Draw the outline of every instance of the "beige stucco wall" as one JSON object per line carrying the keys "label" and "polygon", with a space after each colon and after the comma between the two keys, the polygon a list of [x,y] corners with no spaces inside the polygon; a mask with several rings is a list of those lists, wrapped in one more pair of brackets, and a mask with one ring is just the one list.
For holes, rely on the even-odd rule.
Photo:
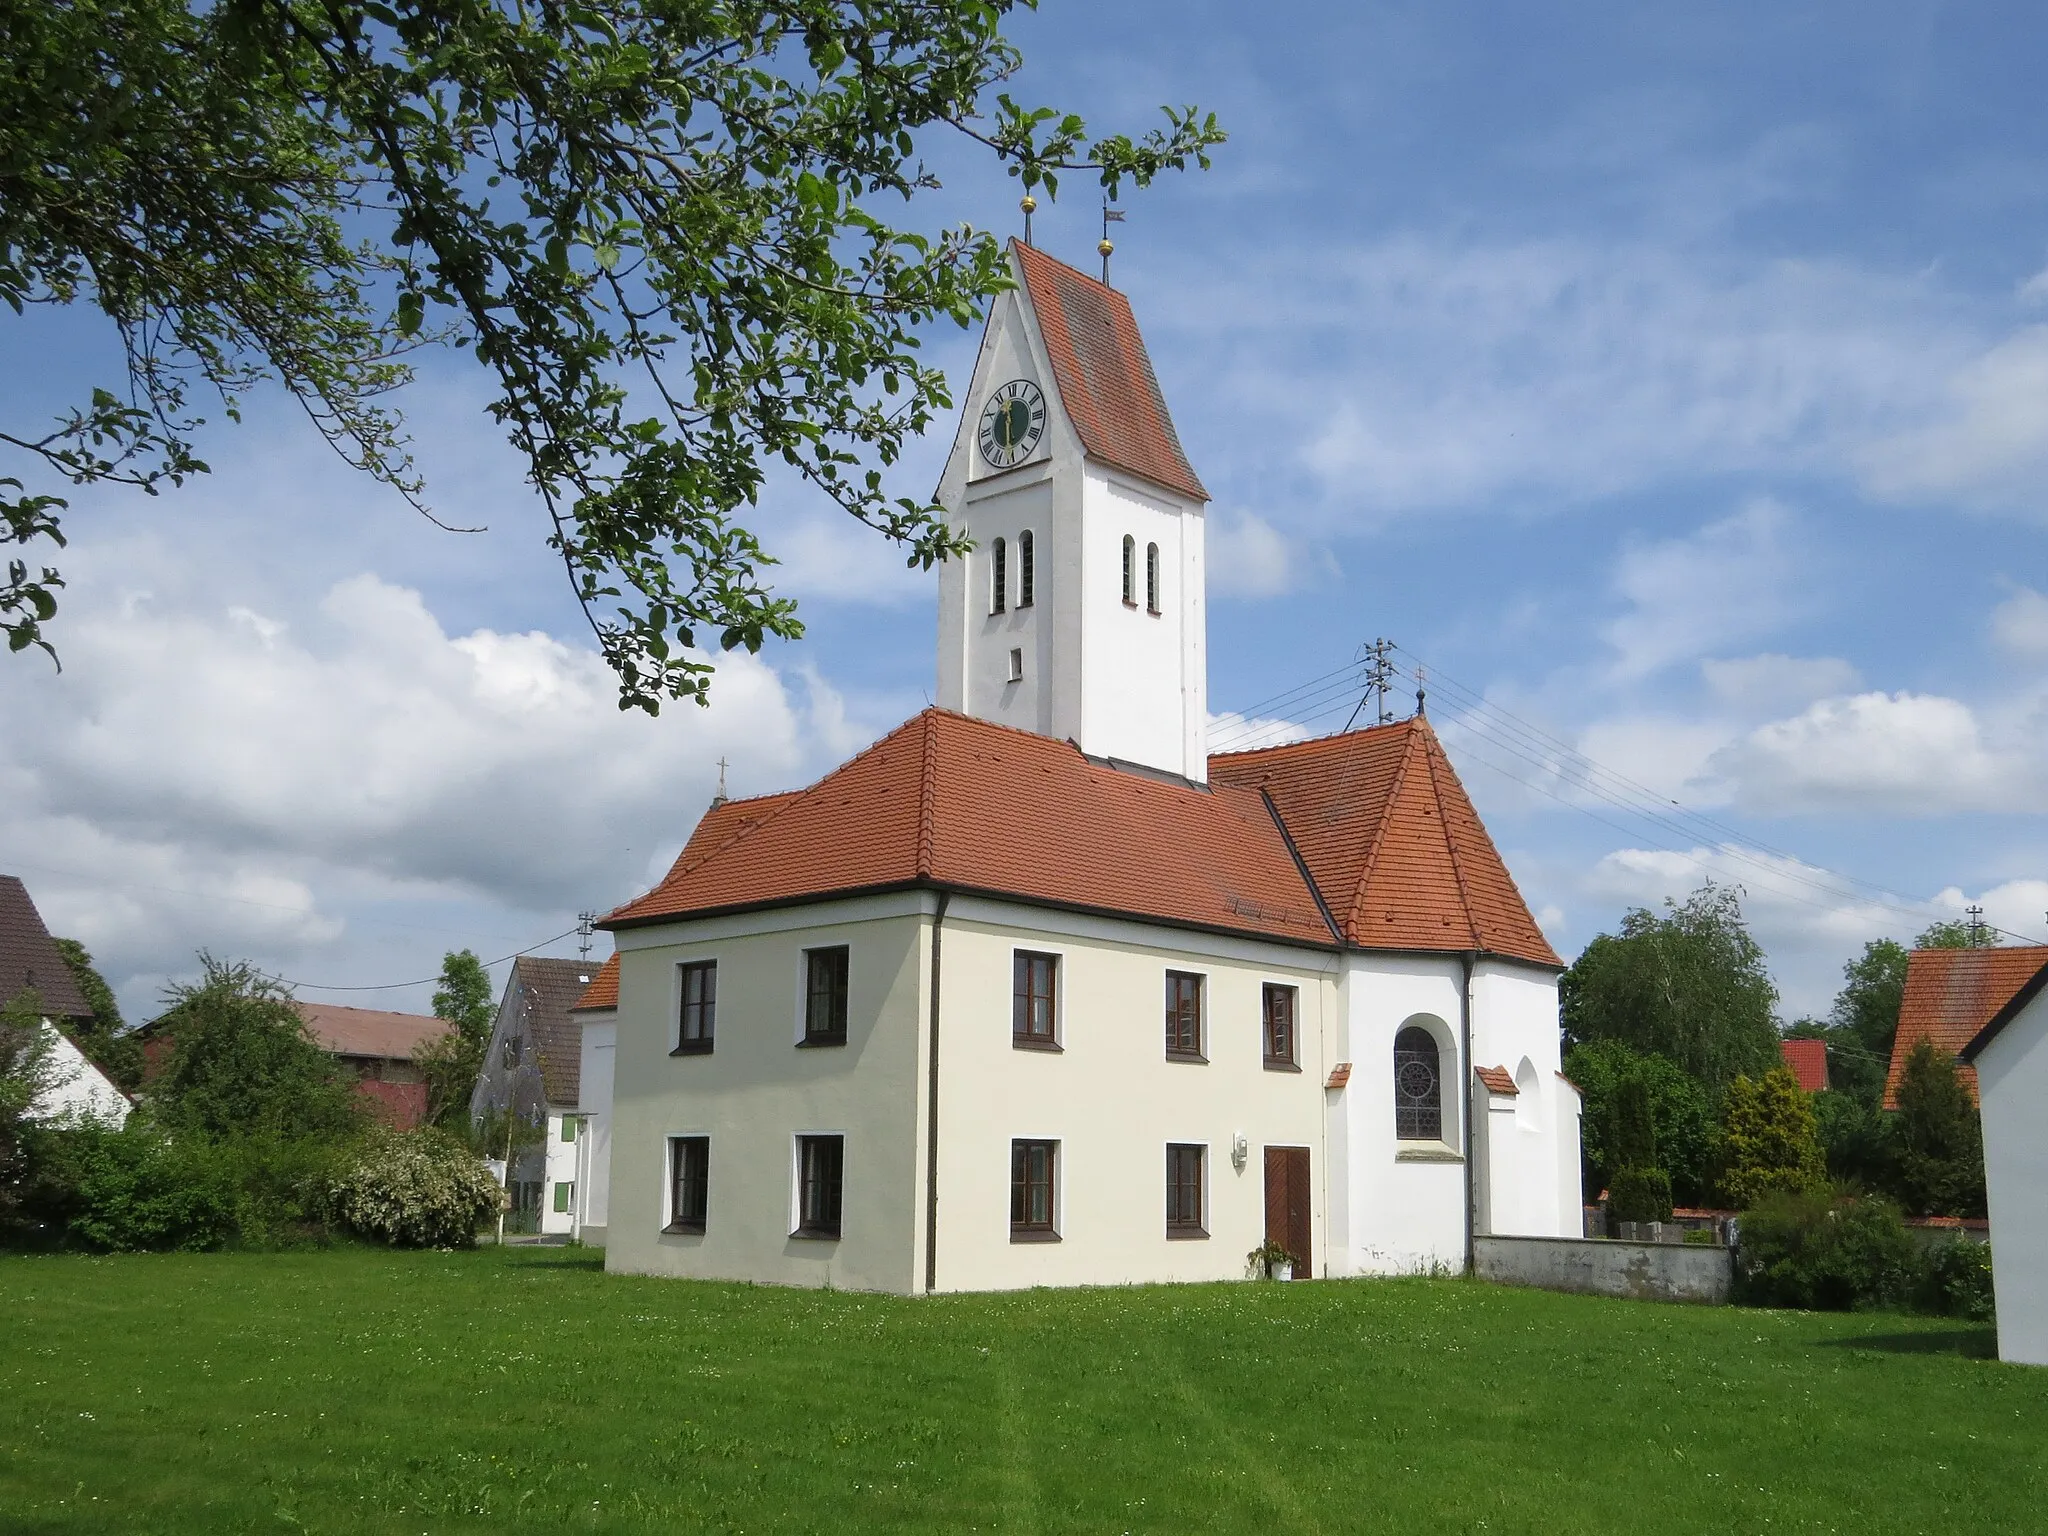
{"label": "beige stucco wall", "polygon": [[[832,903],[616,935],[621,967],[607,1220],[606,1267],[620,1271],[907,1291],[916,1273],[921,996],[928,895]],[[835,1243],[793,1237],[795,1137],[800,1131],[845,1135],[843,1236]],[[804,949],[834,944],[849,946],[848,1044],[800,1050]],[[702,1236],[667,1234],[667,1137],[699,1134],[711,1137],[708,1226]],[[708,1055],[674,1056],[678,965],[703,958],[719,962],[715,1049]]]}
{"label": "beige stucco wall", "polygon": [[[1321,1273],[1324,1238],[1324,1017],[1334,1005],[1334,955],[966,898],[954,900],[944,926],[937,1283],[942,1291],[1243,1277],[1246,1255],[1264,1236],[1263,1150],[1267,1145],[1310,1148],[1316,1270]],[[1058,1243],[1012,1243],[1009,1233],[1010,1143],[1016,1137],[1059,1141]],[[1060,955],[1061,1053],[1018,1050],[1012,1043],[1012,956],[1020,946]],[[1207,1239],[1169,1239],[1165,1233],[1167,1144],[1206,1144]],[[1168,1061],[1165,1055],[1165,972],[1193,970],[1206,976],[1206,1065]],[[1300,1072],[1268,1071],[1262,1066],[1260,996],[1268,980],[1300,988]],[[1242,1134],[1248,1151],[1242,1171],[1232,1164],[1233,1141]]]}

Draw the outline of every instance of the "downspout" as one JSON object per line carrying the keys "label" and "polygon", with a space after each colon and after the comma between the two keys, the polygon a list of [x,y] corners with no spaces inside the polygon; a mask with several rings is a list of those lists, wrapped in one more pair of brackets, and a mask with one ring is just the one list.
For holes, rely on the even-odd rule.
{"label": "downspout", "polygon": [[942,930],[952,892],[942,889],[937,894],[937,905],[933,925],[930,963],[927,1082],[927,1142],[924,1288],[927,1294],[936,1290],[936,1231],[938,1208],[939,1045]]}
{"label": "downspout", "polygon": [[1477,951],[1461,952],[1460,1034],[1461,1070],[1463,1101],[1463,1130],[1465,1273],[1469,1277],[1475,1272],[1476,1199],[1474,1103],[1477,1097],[1472,1088],[1476,1080],[1472,1054],[1472,985]]}

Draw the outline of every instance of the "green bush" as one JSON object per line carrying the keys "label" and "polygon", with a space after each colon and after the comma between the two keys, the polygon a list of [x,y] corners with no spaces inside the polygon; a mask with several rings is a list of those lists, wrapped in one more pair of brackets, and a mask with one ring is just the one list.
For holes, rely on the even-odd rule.
{"label": "green bush", "polygon": [[1935,1314],[1988,1322],[1995,1314],[1990,1245],[1957,1235],[1930,1249],[1924,1256],[1924,1267],[1918,1300],[1922,1309]]}
{"label": "green bush", "polygon": [[118,1131],[89,1121],[39,1138],[36,1204],[51,1236],[98,1251],[202,1250],[222,1247],[240,1235],[242,1200],[234,1158],[202,1138],[175,1138],[136,1119]]}
{"label": "green bush", "polygon": [[1737,1273],[1740,1298],[1753,1304],[1827,1310],[1903,1305],[1914,1299],[1921,1271],[1919,1256],[1895,1205],[1875,1197],[1854,1198],[1809,1191],[1770,1194],[1741,1218]]}
{"label": "green bush", "polygon": [[1684,1245],[1707,1246],[1718,1246],[1721,1239],[1713,1228],[1691,1228],[1686,1231],[1682,1240]]}
{"label": "green bush", "polygon": [[1624,1168],[1616,1173],[1609,1188],[1608,1213],[1614,1221],[1638,1222],[1663,1221],[1670,1219],[1672,1209],[1671,1180],[1669,1174],[1659,1168]]}
{"label": "green bush", "polygon": [[406,1133],[379,1131],[365,1138],[329,1190],[329,1208],[340,1223],[361,1236],[403,1247],[472,1247],[480,1229],[504,1207],[504,1192],[481,1160],[456,1140],[438,1131],[422,1130]]}

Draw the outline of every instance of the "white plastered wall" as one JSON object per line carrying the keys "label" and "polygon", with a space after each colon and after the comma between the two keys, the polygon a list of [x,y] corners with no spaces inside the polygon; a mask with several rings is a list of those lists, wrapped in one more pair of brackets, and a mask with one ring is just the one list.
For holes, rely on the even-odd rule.
{"label": "white plastered wall", "polygon": [[2043,1220],[2044,1190],[2048,1190],[2048,1119],[2041,1112],[2048,1099],[2048,991],[2036,996],[1975,1058],[1980,1100],[1992,1246],[1999,1357],[2008,1362],[2048,1365],[2048,1221]]}
{"label": "white plastered wall", "polygon": [[[952,1290],[1243,1278],[1246,1256],[1265,1236],[1263,1154],[1266,1146],[1309,1148],[1315,1193],[1312,1232],[1315,1271],[1323,1272],[1325,1156],[1322,1133],[1325,1019],[1335,1005],[1334,954],[969,898],[953,901],[944,926],[940,1045],[941,1077],[937,1287]],[[1009,1228],[1012,1139],[1058,1141],[1058,1243],[1012,1242]],[[1018,1050],[1012,1043],[1013,955],[1019,947],[1057,954],[1061,1051]],[[1167,1144],[1205,1145],[1206,1238],[1168,1238],[1165,1227]],[[1165,1053],[1165,974],[1170,968],[1204,975],[1206,1063],[1169,1061]],[[1299,988],[1298,1071],[1267,1070],[1261,1050],[1261,990],[1267,981]],[[1237,1137],[1245,1140],[1244,1166],[1233,1165]]]}
{"label": "white plastered wall", "polygon": [[587,1242],[604,1242],[607,1227],[616,1035],[616,1012],[595,1010],[577,1015],[582,1020],[579,1092],[582,1108],[582,1126],[579,1134],[576,1179],[576,1235]]}
{"label": "white plastered wall", "polygon": [[[550,1109],[546,1118],[544,1147],[545,1169],[539,1227],[540,1232],[547,1235],[568,1235],[573,1233],[577,1218],[576,1206],[581,1192],[575,1186],[578,1173],[580,1133],[577,1141],[564,1141],[563,1136],[564,1121],[576,1122],[576,1112]],[[557,1188],[562,1185],[571,1186],[567,1211],[556,1210]]]}
{"label": "white plastered wall", "polygon": [[129,1099],[47,1018],[41,1026],[49,1048],[46,1086],[31,1107],[29,1118],[46,1123],[70,1123],[88,1119],[116,1128],[124,1124],[132,1108]]}
{"label": "white plastered wall", "polygon": [[[846,900],[618,933],[620,980],[606,1249],[609,1270],[896,1291],[912,1290],[917,1260],[923,970],[927,960],[929,894]],[[837,1242],[794,1237],[794,1137],[804,1132],[845,1136],[843,1234]],[[848,1044],[800,1049],[804,949],[837,944],[849,946]],[[701,1134],[710,1137],[708,1221],[703,1235],[668,1233],[668,1137]],[[673,1057],[678,1009],[677,966],[701,958],[719,963],[714,1051]]]}
{"label": "white plastered wall", "polygon": [[[1500,1235],[1581,1237],[1584,1220],[1578,1190],[1579,1143],[1578,1095],[1559,1075],[1561,1049],[1556,974],[1546,969],[1484,959],[1475,966],[1473,981],[1473,1049],[1476,1067],[1502,1066],[1516,1082],[1517,1093],[1494,1101],[1496,1112],[1488,1115],[1489,1138],[1479,1231]],[[1569,1186],[1561,1174],[1570,1169]]]}

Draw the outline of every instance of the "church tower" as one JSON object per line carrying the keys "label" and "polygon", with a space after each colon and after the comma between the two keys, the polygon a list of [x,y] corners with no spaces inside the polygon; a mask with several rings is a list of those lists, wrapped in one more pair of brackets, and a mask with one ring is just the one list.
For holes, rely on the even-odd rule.
{"label": "church tower", "polygon": [[1015,241],[1008,252],[1017,287],[995,300],[937,497],[953,527],[966,531],[975,548],[941,567],[937,702],[947,709],[1076,743],[1084,753],[1204,781],[1207,767],[1205,509],[1209,498],[1182,450],[1128,302],[1121,292]]}

